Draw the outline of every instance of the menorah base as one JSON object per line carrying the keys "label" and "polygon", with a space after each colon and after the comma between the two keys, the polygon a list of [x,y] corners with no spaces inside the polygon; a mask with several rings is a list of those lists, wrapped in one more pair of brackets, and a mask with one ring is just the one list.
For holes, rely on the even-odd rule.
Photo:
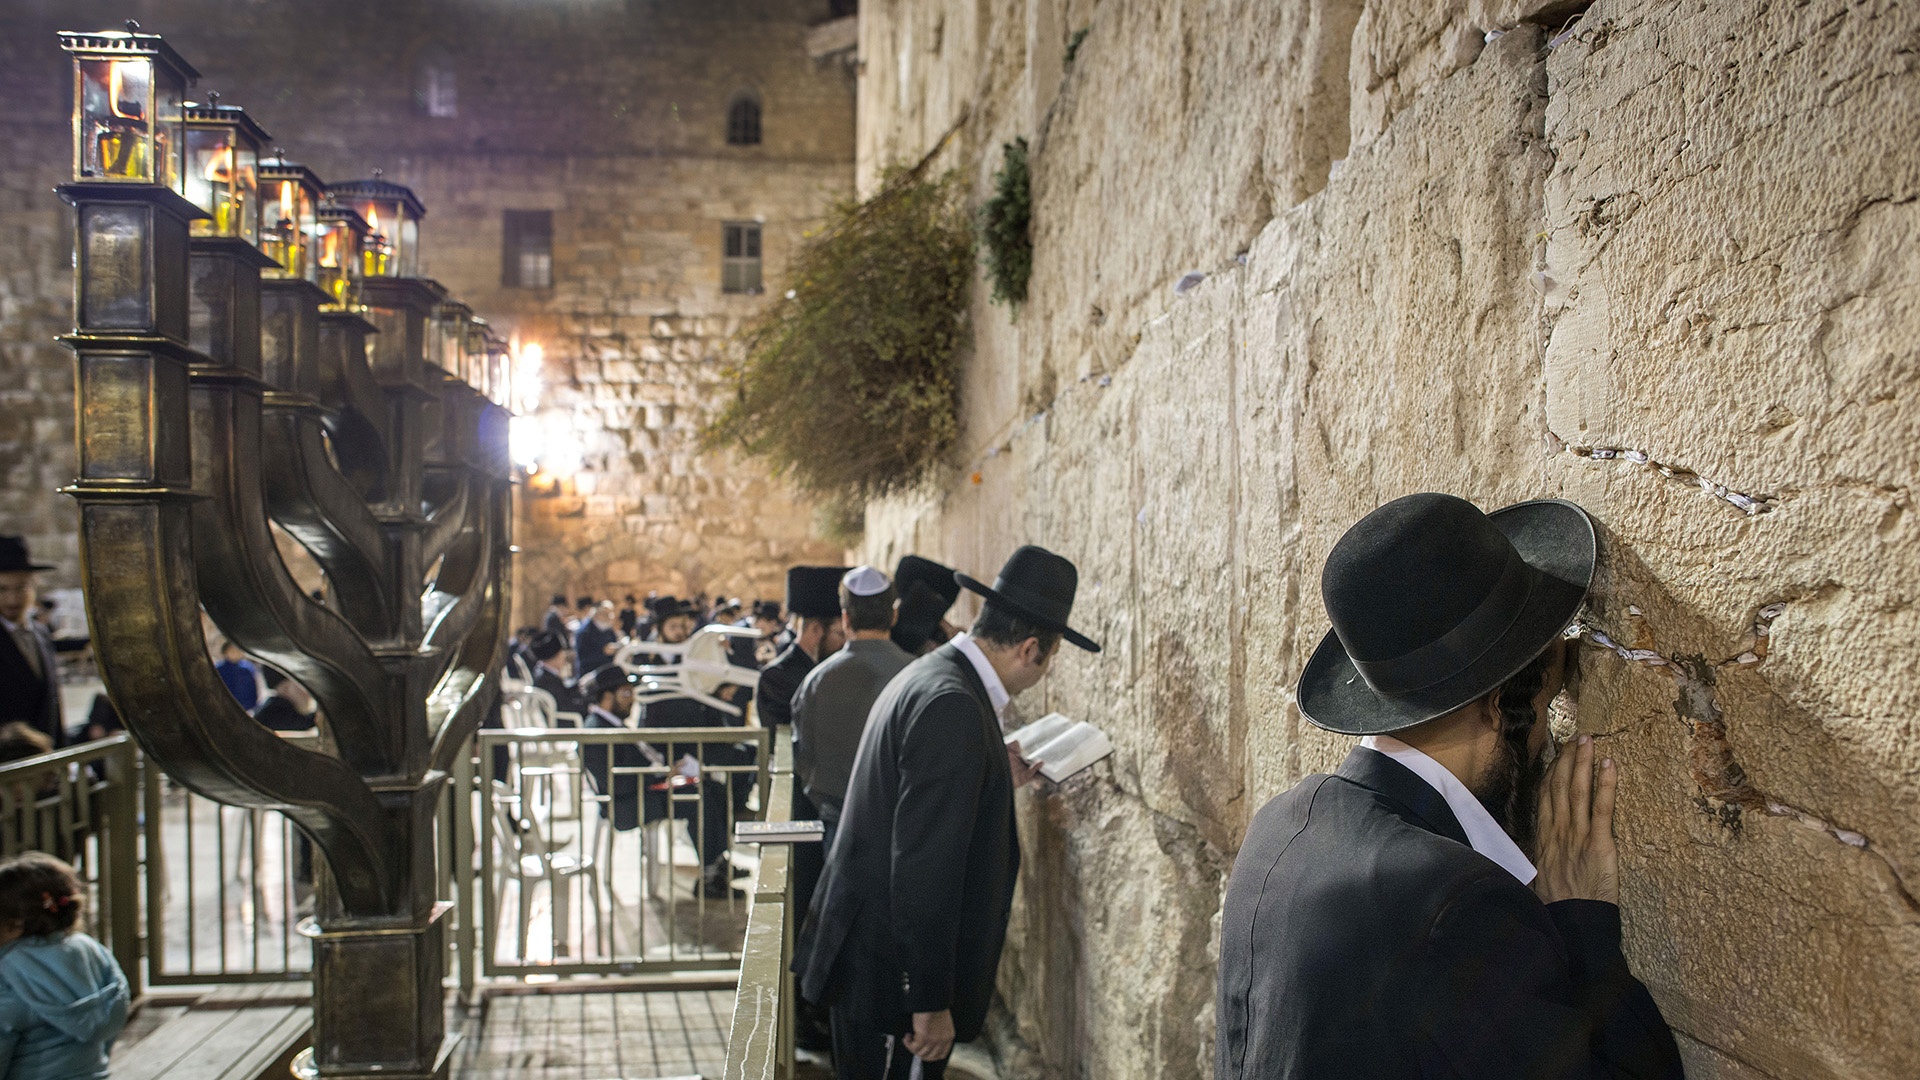
{"label": "menorah base", "polygon": [[448,1057],[455,1040],[446,1037],[444,977],[446,952],[445,930],[451,905],[441,902],[422,920],[353,920],[343,927],[305,930],[314,943],[315,1076],[324,1078],[381,1077],[390,1080],[425,1080],[446,1077]]}
{"label": "menorah base", "polygon": [[[325,1078],[379,1078],[383,1080],[448,1080],[452,1055],[461,1038],[458,1033],[444,1039],[439,1055],[431,1072],[398,1072],[377,1068],[370,1070],[325,1073]],[[299,1052],[292,1061],[290,1071],[295,1080],[324,1080],[311,1047]]]}

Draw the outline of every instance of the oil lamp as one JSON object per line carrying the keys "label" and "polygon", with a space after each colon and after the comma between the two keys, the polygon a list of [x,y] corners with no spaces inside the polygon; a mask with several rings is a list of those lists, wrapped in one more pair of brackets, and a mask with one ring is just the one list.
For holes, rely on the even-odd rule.
{"label": "oil lamp", "polygon": [[438,305],[428,330],[427,362],[454,378],[464,380],[465,375],[463,362],[467,329],[473,317],[472,309],[464,303],[453,299],[446,299]]}
{"label": "oil lamp", "polygon": [[331,304],[343,308],[358,306],[363,267],[362,253],[369,233],[368,223],[355,211],[342,203],[329,199],[321,204],[316,252],[319,285],[331,298]]}
{"label": "oil lamp", "polygon": [[377,169],[371,179],[334,184],[328,190],[335,200],[352,208],[365,220],[369,231],[363,254],[364,276],[418,277],[418,237],[419,223],[425,212],[424,206],[410,189],[384,180]]}
{"label": "oil lamp", "polygon": [[464,336],[462,363],[460,377],[482,395],[488,395],[490,388],[490,355],[488,349],[489,338],[492,337],[487,321],[476,316],[469,320]]}
{"label": "oil lamp", "polygon": [[158,184],[183,194],[184,119],[182,105],[187,87],[197,80],[199,73],[157,35],[137,33],[137,23],[128,21],[126,31],[59,32],[62,47],[74,58],[76,92],[73,119],[75,135],[74,179],[78,180]]}
{"label": "oil lamp", "polygon": [[258,162],[260,147],[269,140],[265,132],[239,107],[218,104],[218,94],[211,94],[207,104],[188,102],[183,106],[186,120],[186,167],[183,177],[183,194],[210,216],[193,224],[194,235],[233,237],[258,244],[261,214],[258,202]]}
{"label": "oil lamp", "polygon": [[273,156],[260,161],[260,249],[272,257],[281,267],[265,271],[267,277],[300,278],[315,282],[319,276],[313,261],[313,238],[318,228],[314,215],[327,186],[304,165],[287,160],[286,151],[276,149]]}

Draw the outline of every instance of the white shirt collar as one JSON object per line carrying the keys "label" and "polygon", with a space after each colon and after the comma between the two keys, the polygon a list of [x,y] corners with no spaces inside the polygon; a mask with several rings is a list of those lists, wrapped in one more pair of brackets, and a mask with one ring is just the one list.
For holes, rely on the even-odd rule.
{"label": "white shirt collar", "polygon": [[985,687],[997,719],[1004,721],[1005,711],[1010,701],[1010,697],[999,676],[977,643],[973,642],[967,632],[961,632],[948,641],[969,660]]}
{"label": "white shirt collar", "polygon": [[1386,734],[1363,737],[1360,745],[1388,756],[1417,775],[1442,796],[1465,833],[1472,848],[1514,876],[1522,885],[1529,885],[1537,875],[1536,868],[1511,838],[1467,787],[1446,767],[1416,748]]}

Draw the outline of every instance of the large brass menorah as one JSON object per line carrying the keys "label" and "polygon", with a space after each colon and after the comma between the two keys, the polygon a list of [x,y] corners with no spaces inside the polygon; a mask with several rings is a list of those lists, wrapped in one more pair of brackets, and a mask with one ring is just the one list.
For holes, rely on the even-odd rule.
{"label": "large brass menorah", "polygon": [[[506,641],[510,522],[506,413],[455,371],[476,377],[444,323],[445,292],[428,280],[387,275],[389,251],[365,249],[366,277],[330,294],[301,271],[315,215],[294,209],[291,178],[253,237],[235,224],[274,195],[253,180],[258,150],[221,106],[182,106],[193,70],[157,37],[130,32],[61,35],[76,63],[75,180],[59,189],[76,210],[75,330],[65,340],[77,357],[79,476],[67,490],[81,505],[82,568],[95,650],[108,691],[148,758],[195,792],[232,805],[280,810],[325,854],[315,878],[315,1060],[322,1076],[437,1077],[448,1068],[443,995],[445,906],[436,894],[435,817],[450,767],[491,703]],[[222,633],[310,688],[324,718],[320,751],[286,742],[244,713],[216,675],[202,631],[202,610]],[[299,587],[276,547],[273,523],[298,540],[325,572],[324,600]],[[236,129],[204,163],[185,154],[197,118]],[[199,206],[183,197],[181,177],[215,183]]]}

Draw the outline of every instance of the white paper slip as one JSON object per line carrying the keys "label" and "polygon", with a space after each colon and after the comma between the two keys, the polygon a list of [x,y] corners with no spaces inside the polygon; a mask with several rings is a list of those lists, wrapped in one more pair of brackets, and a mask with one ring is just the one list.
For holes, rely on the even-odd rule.
{"label": "white paper slip", "polygon": [[818,819],[780,822],[742,821],[735,823],[735,838],[737,842],[766,844],[819,842],[824,839],[824,823]]}
{"label": "white paper slip", "polygon": [[1103,731],[1084,721],[1074,721],[1059,713],[1051,713],[1038,720],[1006,735],[1003,741],[1010,746],[1018,741],[1024,759],[1042,762],[1041,774],[1057,784],[1113,753],[1113,746]]}

